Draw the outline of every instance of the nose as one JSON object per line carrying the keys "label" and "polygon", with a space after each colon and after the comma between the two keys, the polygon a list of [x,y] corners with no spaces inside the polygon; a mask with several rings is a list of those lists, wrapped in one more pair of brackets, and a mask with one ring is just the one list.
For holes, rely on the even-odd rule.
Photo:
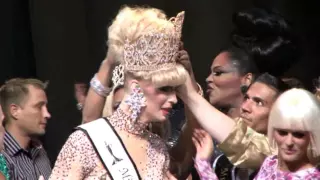
{"label": "nose", "polygon": [[290,133],[286,136],[285,141],[286,146],[291,147],[293,144],[293,137],[291,133]]}
{"label": "nose", "polygon": [[250,99],[245,99],[247,100],[244,100],[241,106],[241,111],[247,113],[251,113],[252,109],[251,111],[251,104]]}
{"label": "nose", "polygon": [[212,80],[212,75],[210,73],[209,75],[206,79],[206,82],[207,84],[212,83],[213,79]]}
{"label": "nose", "polygon": [[51,115],[48,111],[47,107],[45,106],[43,109],[44,118],[49,119],[51,118]]}
{"label": "nose", "polygon": [[174,90],[173,92],[169,94],[169,96],[168,101],[172,104],[176,104],[178,100],[177,99],[176,93]]}

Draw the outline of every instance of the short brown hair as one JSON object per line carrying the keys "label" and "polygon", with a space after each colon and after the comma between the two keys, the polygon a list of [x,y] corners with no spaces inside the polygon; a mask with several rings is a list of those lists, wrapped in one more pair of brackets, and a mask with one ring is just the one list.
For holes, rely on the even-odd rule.
{"label": "short brown hair", "polygon": [[40,89],[45,90],[47,86],[47,82],[45,83],[37,79],[27,78],[28,79],[20,78],[15,78],[9,80],[5,82],[5,84],[1,86],[0,91],[0,103],[2,107],[5,117],[9,117],[9,109],[10,104],[14,104],[21,105],[22,101],[24,100],[29,93],[28,85],[29,86],[33,86]]}

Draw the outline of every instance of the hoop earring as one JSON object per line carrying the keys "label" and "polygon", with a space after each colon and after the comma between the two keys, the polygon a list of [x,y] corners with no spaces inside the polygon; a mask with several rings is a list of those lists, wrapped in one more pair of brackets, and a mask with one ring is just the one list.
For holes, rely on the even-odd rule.
{"label": "hoop earring", "polygon": [[245,94],[247,92],[248,88],[248,86],[246,85],[241,85],[240,87],[242,94]]}

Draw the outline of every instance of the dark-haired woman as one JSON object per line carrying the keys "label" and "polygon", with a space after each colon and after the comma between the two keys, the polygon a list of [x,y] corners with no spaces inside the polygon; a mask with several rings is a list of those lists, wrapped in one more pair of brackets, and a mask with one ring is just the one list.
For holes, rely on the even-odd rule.
{"label": "dark-haired woman", "polygon": [[233,46],[229,48],[222,51],[215,58],[210,68],[211,72],[206,80],[207,86],[207,93],[210,104],[214,106],[219,109],[231,118],[235,118],[239,117],[239,110],[240,105],[243,100],[243,92],[251,83],[258,71],[253,61],[246,51]]}
{"label": "dark-haired woman", "polygon": [[[236,14],[233,20],[236,26],[236,28],[232,35],[232,41],[233,45],[248,53],[249,56],[252,57],[260,72],[268,72],[275,76],[279,77],[283,73],[299,58],[298,50],[289,27],[283,18],[277,14],[267,10],[255,8],[247,11],[243,11]],[[227,141],[226,136],[228,134],[243,134],[243,136],[239,136],[236,141],[228,141],[230,143],[241,143],[239,144],[230,144],[234,147],[239,147],[239,151],[222,149],[226,154],[228,158],[227,161],[232,159],[232,163],[229,169],[234,170],[232,164],[240,165],[246,168],[246,162],[260,161],[258,162],[252,163],[258,165],[252,168],[258,169],[262,162],[263,161],[251,159],[250,156],[245,157],[236,153],[248,150],[255,150],[262,153],[260,155],[266,157],[271,152],[269,147],[262,147],[250,148],[246,147],[256,145],[256,143],[248,143],[259,139],[251,139],[256,132],[248,131],[246,128],[238,126],[228,118],[222,115],[218,115],[214,117],[217,123],[209,121],[216,128],[206,128],[207,130],[211,130],[210,134],[220,142]],[[229,71],[223,72],[227,74],[233,72],[231,67]],[[261,145],[268,145],[268,143],[261,143]],[[215,101],[210,98],[211,103]],[[246,152],[245,154],[250,154],[250,152]],[[237,103],[235,99],[233,103]],[[209,94],[210,92],[210,85],[209,87]],[[219,135],[216,137],[213,135]],[[225,173],[221,171],[222,174]]]}

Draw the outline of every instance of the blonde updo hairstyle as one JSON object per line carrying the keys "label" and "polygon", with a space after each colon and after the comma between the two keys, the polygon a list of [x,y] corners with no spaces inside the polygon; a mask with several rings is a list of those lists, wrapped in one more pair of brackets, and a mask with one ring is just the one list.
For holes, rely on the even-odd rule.
{"label": "blonde updo hairstyle", "polygon": [[[153,8],[146,8],[138,7],[132,8],[126,6],[120,10],[118,14],[112,24],[108,30],[108,54],[111,54],[120,63],[124,63],[124,45],[126,40],[132,43],[136,42],[137,40],[145,34],[151,31],[167,32],[173,31],[174,26],[173,22],[169,21],[166,16],[161,10]],[[178,64],[170,68],[160,68],[156,70],[148,71],[131,71],[125,70],[125,77],[140,80],[150,80],[156,87],[169,86],[175,87],[184,83],[188,74],[182,65]]]}
{"label": "blonde updo hairstyle", "polygon": [[301,89],[294,88],[285,92],[281,95],[279,97],[274,104],[270,112],[268,126],[268,136],[271,144],[274,148],[278,148],[277,147],[273,134],[274,134],[274,129],[287,129],[301,131],[305,131],[309,132],[310,136],[310,143],[308,147],[308,152],[307,152],[309,160],[314,163],[318,163],[320,152],[320,103],[316,97],[311,93],[305,90]]}

